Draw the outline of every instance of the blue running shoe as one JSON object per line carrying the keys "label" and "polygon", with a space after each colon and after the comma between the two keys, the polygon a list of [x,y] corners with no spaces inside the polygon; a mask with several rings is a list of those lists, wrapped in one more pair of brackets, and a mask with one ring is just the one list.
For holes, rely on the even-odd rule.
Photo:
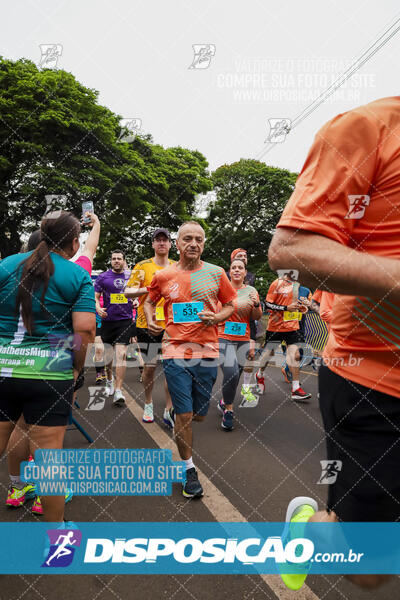
{"label": "blue running shoe", "polygon": [[233,411],[227,410],[225,410],[223,416],[221,424],[221,427],[225,430],[230,431],[234,429],[234,415]]}
{"label": "blue running shoe", "polygon": [[183,485],[182,493],[184,497],[188,498],[199,497],[203,496],[203,489],[199,481],[198,477],[197,472],[194,467],[192,467],[186,471],[186,481]]}

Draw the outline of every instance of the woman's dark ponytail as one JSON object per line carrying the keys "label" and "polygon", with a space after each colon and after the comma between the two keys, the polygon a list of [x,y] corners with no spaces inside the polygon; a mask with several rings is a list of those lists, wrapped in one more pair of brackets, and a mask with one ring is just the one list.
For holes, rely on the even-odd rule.
{"label": "woman's dark ponytail", "polygon": [[41,222],[41,241],[32,253],[22,264],[23,268],[16,299],[16,310],[20,310],[24,325],[28,333],[32,335],[34,324],[32,305],[32,295],[40,288],[42,289],[41,300],[42,310],[45,311],[44,300],[50,278],[54,273],[54,264],[50,255],[50,251],[59,251],[67,247],[75,238],[79,237],[80,229],[79,221],[70,213],[62,211],[55,213],[50,213]]}

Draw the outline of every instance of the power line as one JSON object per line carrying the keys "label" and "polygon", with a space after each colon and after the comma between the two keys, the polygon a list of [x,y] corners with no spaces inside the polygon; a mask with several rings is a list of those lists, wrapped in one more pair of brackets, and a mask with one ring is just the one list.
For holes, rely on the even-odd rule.
{"label": "power line", "polygon": [[[358,64],[355,64],[352,69],[349,73],[346,72],[332,85],[336,85],[331,91],[329,87],[323,95],[322,93],[323,98],[319,101],[317,105],[311,109],[312,105],[310,105],[310,109],[304,117],[300,116],[306,111],[304,110],[298,115],[294,121],[296,127],[306,116],[312,112],[327,98],[350,77],[360,68],[373,56],[377,53],[379,49],[385,45],[400,29],[400,24],[395,31],[389,36],[376,48]],[[361,60],[361,56],[359,60]]]}
{"label": "power line", "polygon": [[[315,110],[328,98],[348,79],[382,48],[400,29],[400,25],[388,35],[387,35],[400,21],[398,17],[394,22],[374,43],[369,46],[353,64],[348,67],[344,73],[343,73],[307,107],[298,114],[292,122],[289,131],[296,127]],[[269,142],[268,146],[262,148],[255,158],[259,160],[264,156],[275,146],[275,142]]]}
{"label": "power line", "polygon": [[399,28],[394,32],[393,31],[391,35],[382,45],[375,49],[371,55],[367,56],[365,60],[361,62],[363,58],[396,24],[396,23],[400,22],[400,17],[371,45],[366,49],[363,53],[353,64],[349,66],[343,74],[338,77],[336,81],[331,84],[317,99],[315,99],[311,105],[303,110],[294,120],[295,121],[300,118],[301,115],[310,108],[322,97],[326,95],[329,90],[333,87],[335,88],[339,86],[349,77],[355,72],[354,68],[359,68],[372,56],[379,50],[381,46],[385,43],[397,32]]}

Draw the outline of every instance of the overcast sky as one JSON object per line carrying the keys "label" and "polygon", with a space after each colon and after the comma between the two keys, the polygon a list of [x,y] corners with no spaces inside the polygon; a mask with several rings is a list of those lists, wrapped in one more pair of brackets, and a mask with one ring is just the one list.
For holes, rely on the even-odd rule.
{"label": "overcast sky", "polygon": [[[293,119],[344,70],[370,46],[400,15],[399,5],[393,0],[308,1],[234,0],[141,0],[52,0],[23,1],[3,3],[0,27],[1,55],[13,59],[26,57],[38,64],[41,57],[39,44],[59,44],[62,48],[57,67],[71,72],[82,84],[100,91],[99,101],[124,118],[141,119],[143,131],[151,133],[155,141],[165,146],[181,146],[202,151],[212,168],[244,158],[253,158],[262,155],[269,132],[268,119]],[[323,123],[335,115],[380,97],[396,95],[399,89],[400,32],[382,48],[354,77],[288,135],[283,143],[276,143],[264,159],[269,164],[299,172],[315,133]],[[210,44],[211,58],[195,64],[206,68],[189,68],[194,60],[193,44]]]}

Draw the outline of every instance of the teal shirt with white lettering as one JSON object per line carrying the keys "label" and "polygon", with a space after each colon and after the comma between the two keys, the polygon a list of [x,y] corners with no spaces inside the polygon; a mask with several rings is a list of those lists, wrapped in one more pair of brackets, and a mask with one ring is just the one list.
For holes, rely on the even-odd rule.
{"label": "teal shirt with white lettering", "polygon": [[42,285],[33,293],[32,304],[34,323],[32,335],[29,335],[25,328],[16,303],[17,292],[23,268],[22,263],[31,253],[23,253],[10,256],[0,262],[0,377],[10,377],[28,379],[64,380],[73,378],[73,357],[72,353],[73,335],[72,312],[88,312],[95,313],[94,289],[89,274],[81,267],[51,251],[50,255],[55,267],[54,273],[50,278],[44,299],[43,308],[41,305]]}

